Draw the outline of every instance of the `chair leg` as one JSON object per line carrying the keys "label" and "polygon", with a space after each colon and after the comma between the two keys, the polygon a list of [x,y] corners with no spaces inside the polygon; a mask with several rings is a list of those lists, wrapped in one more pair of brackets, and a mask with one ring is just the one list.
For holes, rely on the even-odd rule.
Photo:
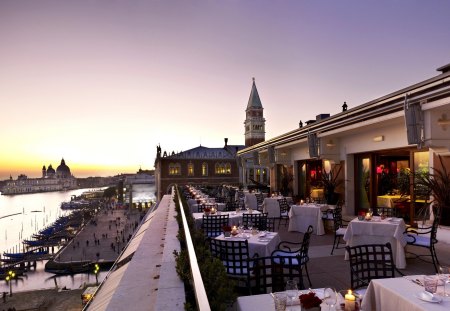
{"label": "chair leg", "polygon": [[439,265],[439,262],[437,258],[436,252],[434,246],[432,246],[430,250],[431,252],[432,261],[435,269],[436,273],[439,273],[437,266]]}
{"label": "chair leg", "polygon": [[305,264],[305,269],[308,281],[311,288],[312,288],[312,284],[310,278],[307,266],[307,264]]}
{"label": "chair leg", "polygon": [[332,256],[335,248],[337,249],[338,248],[339,240],[340,237],[336,235],[335,236],[332,249],[331,254]]}

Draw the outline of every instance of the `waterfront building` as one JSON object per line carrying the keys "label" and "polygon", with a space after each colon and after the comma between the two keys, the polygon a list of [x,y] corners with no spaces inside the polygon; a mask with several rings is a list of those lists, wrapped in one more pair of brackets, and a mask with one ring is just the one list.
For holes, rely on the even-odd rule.
{"label": "waterfront building", "polygon": [[64,159],[62,159],[60,164],[55,171],[51,164],[46,169],[45,164],[42,169],[42,177],[38,178],[29,178],[25,175],[21,173],[15,181],[11,176],[3,188],[1,193],[4,195],[8,195],[32,193],[56,191],[68,190],[77,188],[77,180],[71,173],[70,169],[66,164]]}
{"label": "waterfront building", "polygon": [[239,150],[245,147],[242,145],[228,145],[228,139],[225,137],[225,145],[221,148],[211,148],[203,146],[199,146],[189,150],[177,153],[173,153],[169,155],[165,152],[162,154],[161,147],[157,146],[157,154],[155,162],[155,167],[156,196],[159,201],[165,193],[169,193],[173,185],[177,184],[181,185],[190,184],[208,186],[216,186],[224,184],[239,186],[239,173],[236,155]]}
{"label": "waterfront building", "polygon": [[[344,213],[354,215],[361,210],[373,209],[388,204],[397,204],[399,198],[405,198],[414,205],[430,198],[420,196],[410,183],[411,172],[431,172],[433,167],[440,167],[439,154],[442,158],[445,165],[450,167],[450,120],[450,64],[437,69],[441,73],[434,77],[350,109],[344,104],[342,111],[336,115],[320,114],[317,119],[306,122],[306,126],[302,126],[239,151],[241,169],[246,171],[241,182],[246,183],[245,177],[250,171],[255,162],[270,170],[270,186],[272,191],[280,191],[283,186],[287,186],[290,193],[299,199],[309,197],[316,199],[325,199],[326,191],[323,186],[324,177],[341,180],[340,185],[334,190],[345,202]],[[286,173],[289,183],[285,183]]]}

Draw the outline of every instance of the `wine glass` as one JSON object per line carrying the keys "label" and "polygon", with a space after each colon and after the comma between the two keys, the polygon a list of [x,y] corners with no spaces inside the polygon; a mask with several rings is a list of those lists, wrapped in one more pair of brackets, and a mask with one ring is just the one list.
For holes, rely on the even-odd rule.
{"label": "wine glass", "polygon": [[335,305],[337,302],[337,296],[336,292],[334,288],[325,288],[324,291],[324,296],[323,300],[328,307],[328,310],[333,310]]}
{"label": "wine glass", "polygon": [[298,295],[298,290],[296,281],[292,280],[288,280],[286,284],[286,293],[291,305],[293,305],[294,301],[294,300]]}
{"label": "wine glass", "polygon": [[439,278],[442,282],[443,280],[443,296],[448,297],[450,297],[450,292],[447,292],[447,284],[450,284],[450,267],[448,266],[441,265],[440,267],[439,265]]}

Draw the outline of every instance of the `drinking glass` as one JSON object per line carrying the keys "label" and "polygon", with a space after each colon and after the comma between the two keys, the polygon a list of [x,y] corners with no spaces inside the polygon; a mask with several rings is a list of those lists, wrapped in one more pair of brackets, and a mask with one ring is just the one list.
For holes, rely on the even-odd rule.
{"label": "drinking glass", "polygon": [[438,281],[438,277],[436,276],[425,276],[424,279],[424,285],[425,291],[426,291],[433,294],[436,293]]}
{"label": "drinking glass", "polygon": [[287,299],[287,295],[285,293],[279,292],[278,293],[274,293],[273,295],[275,307],[275,311],[282,311],[286,310]]}
{"label": "drinking glass", "polygon": [[334,310],[334,307],[337,302],[337,296],[336,292],[334,288],[325,288],[324,291],[324,296],[323,300],[328,307],[328,310]]}
{"label": "drinking glass", "polygon": [[286,284],[286,292],[288,299],[291,302],[288,304],[293,305],[294,301],[294,300],[298,295],[298,290],[296,281],[292,280],[288,280]]}
{"label": "drinking glass", "polygon": [[[443,296],[448,297],[450,297],[450,286],[447,285],[450,284],[450,267],[448,266],[441,265],[440,267],[439,265],[439,276],[441,281],[443,281]],[[449,290],[447,293],[447,286]]]}

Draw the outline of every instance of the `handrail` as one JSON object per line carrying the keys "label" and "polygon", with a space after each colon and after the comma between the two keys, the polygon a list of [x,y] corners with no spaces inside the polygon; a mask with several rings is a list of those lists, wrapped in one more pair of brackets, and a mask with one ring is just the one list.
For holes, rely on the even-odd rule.
{"label": "handrail", "polygon": [[197,303],[197,309],[201,311],[209,311],[211,310],[202,278],[198,264],[198,263],[190,232],[187,221],[183,206],[179,192],[178,186],[175,187],[177,195],[180,208],[180,212],[182,217],[183,227],[185,234],[186,243],[188,252],[193,282],[194,287],[194,291]]}

